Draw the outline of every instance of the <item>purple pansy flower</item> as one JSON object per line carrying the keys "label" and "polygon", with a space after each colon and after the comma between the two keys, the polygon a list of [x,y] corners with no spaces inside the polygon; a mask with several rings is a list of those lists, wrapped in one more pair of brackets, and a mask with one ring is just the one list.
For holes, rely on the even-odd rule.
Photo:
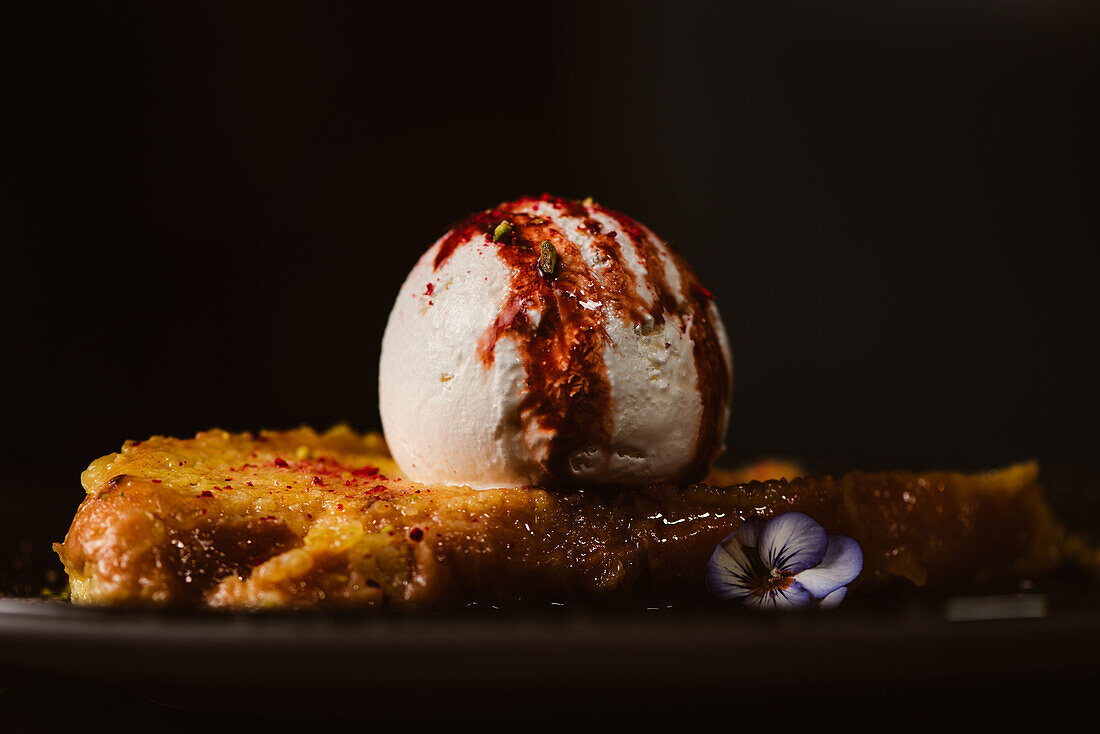
{"label": "purple pansy flower", "polygon": [[860,546],[853,538],[829,534],[810,516],[801,512],[789,512],[766,519],[757,516],[747,520],[717,546],[706,567],[706,588],[721,599],[743,599],[746,605],[761,608],[796,608],[813,604],[823,607],[833,607],[840,603],[847,591],[847,586],[862,570],[863,558]]}

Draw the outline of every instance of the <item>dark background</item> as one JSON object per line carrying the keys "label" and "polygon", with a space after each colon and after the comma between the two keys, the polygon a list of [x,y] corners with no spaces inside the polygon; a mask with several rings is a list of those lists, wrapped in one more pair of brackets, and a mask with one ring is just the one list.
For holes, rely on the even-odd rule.
{"label": "dark background", "polygon": [[358,429],[378,428],[376,371],[381,333],[400,283],[419,254],[464,214],[525,193],[589,196],[633,215],[678,244],[716,294],[735,349],[735,387],[728,461],[781,453],[823,468],[980,468],[1034,456],[1050,467],[1087,467],[1095,462],[1097,225],[1097,65],[1100,6],[1084,2],[937,2],[784,4],[782,9],[711,8],[701,3],[459,3],[297,7],[276,3],[55,5],[6,21],[2,133],[5,353],[3,466],[9,472],[51,471],[64,478],[75,507],[79,470],[128,439],[213,428],[240,430],[350,421]]}

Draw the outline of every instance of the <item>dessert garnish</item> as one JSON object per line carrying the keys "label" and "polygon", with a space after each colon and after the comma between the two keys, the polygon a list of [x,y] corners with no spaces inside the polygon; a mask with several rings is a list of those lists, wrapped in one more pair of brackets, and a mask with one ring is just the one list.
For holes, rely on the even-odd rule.
{"label": "dessert garnish", "polygon": [[559,261],[558,254],[552,243],[548,240],[545,240],[541,243],[540,256],[538,263],[538,267],[544,276],[551,277],[555,276]]}
{"label": "dessert garnish", "polygon": [[493,232],[492,240],[494,243],[499,242],[508,236],[512,231],[512,225],[506,220],[499,223]]}
{"label": "dessert garnish", "polygon": [[843,600],[849,583],[856,579],[863,567],[862,548],[853,538],[840,535],[827,535],[822,526],[806,513],[791,511],[766,519],[759,516],[750,517],[716,547],[706,567],[706,588],[714,595],[723,599],[742,599],[747,606],[763,609],[790,609],[813,605],[825,608],[834,607]]}

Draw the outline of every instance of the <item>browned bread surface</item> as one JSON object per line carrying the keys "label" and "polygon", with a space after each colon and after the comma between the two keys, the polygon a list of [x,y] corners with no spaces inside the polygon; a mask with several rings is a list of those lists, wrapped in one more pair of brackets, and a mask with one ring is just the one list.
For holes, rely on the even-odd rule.
{"label": "browned bread surface", "polygon": [[[1044,504],[1034,463],[982,474],[852,473],[837,479],[809,477],[720,486],[704,483],[681,487],[660,484],[641,490],[555,492],[536,488],[487,490],[418,484],[403,480],[378,434],[363,436],[338,426],[321,435],[307,428],[255,435],[208,431],[189,439],[155,437],[94,461],[81,478],[87,494],[58,553],[69,575],[73,601],[84,603],[184,605],[242,608],[310,605],[446,604],[527,599],[587,599],[634,593],[703,593],[703,569],[714,546],[748,516],[797,509],[813,515],[828,531],[856,537],[864,549],[865,568],[857,584],[869,591],[899,577],[920,585],[965,585],[1040,575],[1063,561],[1063,535]],[[768,463],[744,470],[715,473],[711,480],[744,481],[763,472],[801,473],[796,464]]]}

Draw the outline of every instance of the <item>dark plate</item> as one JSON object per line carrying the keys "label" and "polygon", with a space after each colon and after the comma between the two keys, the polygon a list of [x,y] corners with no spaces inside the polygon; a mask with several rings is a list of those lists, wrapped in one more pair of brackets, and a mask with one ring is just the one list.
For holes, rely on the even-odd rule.
{"label": "dark plate", "polygon": [[[260,716],[368,719],[417,728],[462,717],[517,725],[538,722],[664,723],[674,726],[716,715],[725,726],[860,718],[871,723],[900,716],[930,724],[945,716],[1011,722],[1026,712],[1043,711],[1059,716],[1092,703],[1077,691],[1100,689],[1100,585],[1094,577],[1069,574],[978,596],[949,596],[917,591],[871,598],[854,589],[838,610],[764,614],[702,597],[654,604],[582,605],[418,611],[251,613],[177,612],[76,607],[65,602],[24,598],[56,578],[59,567],[47,541],[61,538],[76,502],[45,506],[39,494],[34,505],[13,516],[0,545],[9,575],[0,595],[0,731],[53,731],[25,726],[31,717],[80,703],[83,716],[114,724],[123,711],[146,724],[211,727],[210,711],[237,724]],[[1096,528],[1095,492],[1054,493],[1051,497],[1057,511],[1080,531]]]}
{"label": "dark plate", "polygon": [[446,614],[428,613],[179,613],[83,608],[56,601],[0,599],[0,661],[19,668],[120,686],[161,703],[189,710],[295,714],[340,710],[352,699],[359,706],[412,706],[422,715],[487,695],[510,700],[530,695],[581,705],[631,709],[656,697],[666,703],[727,695],[762,701],[795,696],[818,711],[825,702],[883,706],[904,692],[923,691],[935,700],[923,704],[926,715],[938,705],[957,708],[961,690],[969,707],[1008,699],[1023,689],[1033,703],[1075,684],[1100,680],[1100,619],[1096,600],[1060,591],[915,600],[891,603],[850,601],[838,610],[765,615],[715,603],[676,604],[658,609],[571,607],[504,610],[472,608]]}

